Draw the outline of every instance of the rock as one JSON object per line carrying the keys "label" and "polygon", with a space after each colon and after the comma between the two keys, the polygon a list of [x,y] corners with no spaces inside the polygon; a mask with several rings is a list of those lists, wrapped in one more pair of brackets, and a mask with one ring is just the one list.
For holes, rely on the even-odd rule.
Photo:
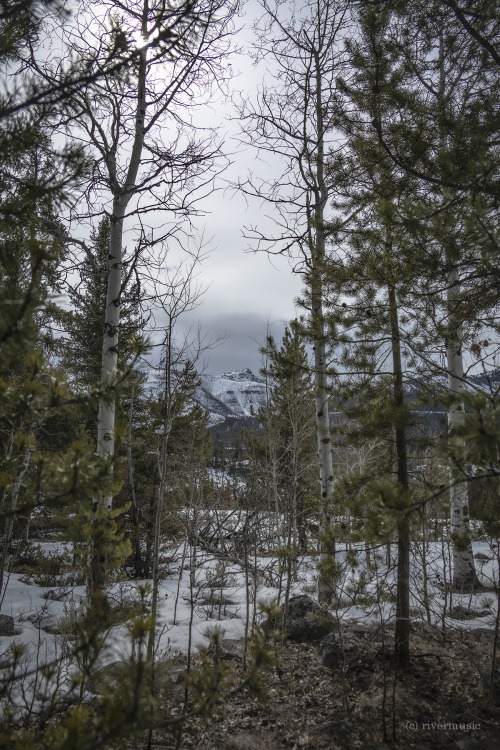
{"label": "rock", "polygon": [[[303,642],[319,640],[331,632],[337,630],[337,624],[330,612],[322,607],[307,595],[299,595],[290,598],[285,623],[285,633],[290,639]],[[274,626],[279,631],[283,630],[284,613],[280,613],[276,619]]]}
{"label": "rock", "polygon": [[340,631],[336,630],[331,632],[322,639],[318,645],[317,652],[318,661],[324,666],[331,669],[337,668],[341,665],[344,655],[344,651]]}
{"label": "rock", "polygon": [[186,673],[186,668],[184,664],[177,664],[169,662],[161,662],[155,665],[155,688],[176,692],[184,689],[184,676]]}
{"label": "rock", "polygon": [[4,615],[0,615],[0,636],[11,636],[15,635],[14,620],[13,616]]}
{"label": "rock", "polygon": [[235,659],[239,660],[243,659],[244,651],[244,639],[222,639],[217,645],[213,642],[208,646],[207,653],[212,655],[216,653],[216,647],[218,651],[219,658],[224,659]]}
{"label": "rock", "polygon": [[42,608],[35,611],[26,613],[20,615],[20,620],[30,622],[36,627],[48,632],[50,628],[58,626],[54,616],[48,612],[46,608]]}

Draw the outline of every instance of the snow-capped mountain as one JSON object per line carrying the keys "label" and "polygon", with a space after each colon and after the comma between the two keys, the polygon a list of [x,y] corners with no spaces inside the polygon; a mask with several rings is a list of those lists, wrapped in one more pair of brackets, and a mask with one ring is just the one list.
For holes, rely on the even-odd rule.
{"label": "snow-capped mountain", "polygon": [[256,411],[259,407],[265,403],[265,382],[263,378],[253,373],[249,368],[244,369],[219,375],[203,375],[196,396],[198,403],[211,414],[211,424],[216,424],[229,417],[245,417],[251,415],[252,410]]}
{"label": "snow-capped mountain", "polygon": [[[229,418],[250,417],[252,410],[256,411],[266,401],[265,382],[262,377],[253,373],[251,369],[247,368],[218,375],[204,375],[200,376],[201,384],[196,390],[195,399],[201,407],[210,413],[210,425],[213,426],[220,423]],[[145,389],[152,394],[157,394],[162,388],[164,375],[159,369],[149,368],[137,372],[142,378]]]}

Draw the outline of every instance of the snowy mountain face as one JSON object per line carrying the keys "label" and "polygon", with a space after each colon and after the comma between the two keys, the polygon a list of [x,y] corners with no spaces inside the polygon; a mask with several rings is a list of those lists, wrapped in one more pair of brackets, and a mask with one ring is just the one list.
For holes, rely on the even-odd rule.
{"label": "snowy mountain face", "polygon": [[204,375],[201,379],[201,385],[197,390],[196,398],[201,407],[210,412],[211,418],[210,422],[213,426],[229,417],[247,417],[266,402],[266,388],[264,379],[247,368],[215,376],[211,375]]}

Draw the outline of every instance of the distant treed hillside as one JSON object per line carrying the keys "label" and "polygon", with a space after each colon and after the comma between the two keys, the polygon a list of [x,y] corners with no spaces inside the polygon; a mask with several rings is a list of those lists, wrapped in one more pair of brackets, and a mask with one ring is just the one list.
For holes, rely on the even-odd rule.
{"label": "distant treed hillside", "polygon": [[[200,406],[210,413],[210,427],[213,434],[220,434],[227,430],[237,432],[240,428],[257,429],[258,423],[254,416],[258,410],[266,401],[266,386],[264,378],[247,368],[218,375],[201,375],[201,383],[196,392],[196,399]],[[418,414],[418,421],[426,432],[441,432],[446,424],[446,411],[436,395],[442,389],[445,394],[447,386],[446,379],[437,377],[426,380],[407,382],[405,390],[405,401],[414,404],[413,410]],[[468,377],[469,390],[480,389],[492,394],[500,385],[500,368],[489,372]],[[341,405],[332,403],[331,424],[339,423]],[[143,376],[153,386],[158,379],[153,371],[146,371]]]}
{"label": "distant treed hillside", "polygon": [[[201,383],[196,392],[196,399],[200,406],[210,413],[210,428],[218,427],[217,432],[223,429],[222,425],[227,420],[230,427],[240,426],[252,429],[257,427],[257,421],[253,418],[257,411],[266,401],[266,386],[264,378],[252,372],[249,368],[217,375],[201,375]],[[447,387],[446,379],[437,377],[426,380],[406,382],[405,401],[414,404],[414,410],[419,413],[421,419],[428,420],[430,427],[446,424],[446,412],[444,406],[436,402],[436,395],[442,388],[443,394]],[[467,377],[468,390],[480,389],[492,394],[500,385],[500,368],[489,372]],[[159,378],[152,370],[144,373],[145,380],[153,386]],[[334,425],[338,419],[340,404],[333,404],[331,421]]]}
{"label": "distant treed hillside", "polygon": [[[239,454],[241,450],[240,433],[242,429],[256,430],[259,426],[258,420],[253,416],[266,401],[266,385],[263,378],[247,368],[218,375],[202,375],[200,384],[196,390],[195,398],[199,405],[209,413],[209,425],[214,441],[214,449],[221,448]],[[148,389],[153,393],[162,389],[162,373],[151,368],[141,373]]]}

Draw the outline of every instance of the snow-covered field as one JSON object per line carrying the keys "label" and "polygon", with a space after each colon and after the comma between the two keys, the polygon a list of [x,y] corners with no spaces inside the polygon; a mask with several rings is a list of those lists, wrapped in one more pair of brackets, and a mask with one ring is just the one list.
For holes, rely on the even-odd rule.
{"label": "snow-covered field", "polygon": [[[226,638],[239,639],[264,617],[258,609],[284,597],[286,574],[280,572],[278,558],[250,556],[250,571],[246,574],[241,565],[216,553],[181,545],[168,551],[169,560],[160,582],[158,616],[157,653],[164,656],[187,652],[190,644],[194,652],[209,644],[207,633],[217,627]],[[450,593],[446,583],[450,578],[447,546],[430,542],[426,549],[427,581],[427,601],[424,595],[422,547],[416,544],[412,549],[411,578],[412,591],[411,612],[415,620],[429,620],[440,627],[461,628],[493,628],[496,613],[498,569],[493,547],[485,541],[474,542],[474,552],[479,575],[487,591],[471,594]],[[19,574],[10,574],[0,614],[13,616],[15,623],[15,635],[0,637],[0,654],[6,654],[14,644],[24,645],[25,651],[19,669],[36,674],[36,666],[61,661],[69,635],[60,622],[69,622],[84,600],[84,586],[37,585]],[[367,552],[362,545],[354,545],[350,551],[344,548],[338,551],[339,571],[335,615],[342,621],[390,623],[395,617],[396,547],[390,549],[391,560],[388,565],[386,545]],[[109,629],[99,659],[99,666],[129,658],[132,643],[127,622]],[[301,558],[290,586],[291,595],[304,592],[314,596],[316,582],[315,559],[306,556]],[[111,602],[118,604],[139,599],[140,592],[148,589],[149,581],[125,581],[114,585],[109,592]],[[19,707],[26,706],[27,697],[35,689],[34,678],[24,680],[24,696],[19,695]],[[39,545],[47,555],[57,553],[57,545],[52,543]],[[65,667],[67,677],[71,674],[72,664]]]}

